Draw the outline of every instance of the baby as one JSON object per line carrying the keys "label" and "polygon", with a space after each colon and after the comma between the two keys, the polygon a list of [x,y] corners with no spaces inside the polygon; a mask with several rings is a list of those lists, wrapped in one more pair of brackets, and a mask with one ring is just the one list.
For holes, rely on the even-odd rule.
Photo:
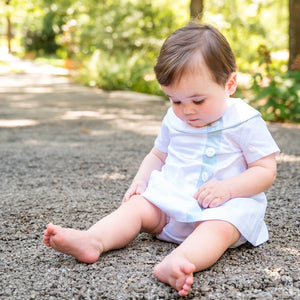
{"label": "baby", "polygon": [[228,43],[222,34],[212,26],[189,23],[188,25],[174,32],[163,45],[155,67],[156,77],[163,90],[170,99],[171,105],[162,123],[160,131],[153,148],[143,161],[119,208],[99,221],[86,231],[64,228],[50,223],[44,233],[44,242],[47,246],[87,263],[94,263],[104,251],[121,248],[129,243],[141,232],[155,234],[159,239],[180,244],[155,267],[153,272],[157,279],[172,286],[182,296],[187,295],[193,282],[193,273],[207,268],[213,265],[229,247],[237,247],[247,241],[256,246],[268,240],[268,232],[264,220],[264,216],[267,202],[264,191],[273,184],[276,176],[276,166],[275,155],[280,152],[259,113],[240,99],[230,98],[237,86],[235,57]]}

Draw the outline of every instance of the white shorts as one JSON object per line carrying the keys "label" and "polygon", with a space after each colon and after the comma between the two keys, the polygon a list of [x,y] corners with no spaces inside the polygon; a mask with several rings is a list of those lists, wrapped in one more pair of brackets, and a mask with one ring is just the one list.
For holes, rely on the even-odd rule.
{"label": "white shorts", "polygon": [[[160,234],[157,235],[157,238],[161,240],[175,243],[179,244],[181,243],[194,231],[196,222],[191,222],[187,223],[183,222],[179,222],[172,218],[167,217],[167,223]],[[229,248],[235,248],[247,242],[247,241],[242,235],[239,240],[232,246]]]}

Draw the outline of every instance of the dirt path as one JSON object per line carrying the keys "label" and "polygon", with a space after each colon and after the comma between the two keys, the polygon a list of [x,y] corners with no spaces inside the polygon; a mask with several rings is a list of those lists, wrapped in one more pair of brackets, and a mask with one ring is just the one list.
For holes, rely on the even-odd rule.
{"label": "dirt path", "polygon": [[[82,229],[87,228],[100,218],[117,207],[141,160],[151,148],[162,118],[168,106],[161,98],[127,92],[112,92],[108,93],[74,84],[65,77],[58,77],[35,66],[34,71],[23,73],[7,73],[7,69],[0,71],[0,190],[0,299],[178,299],[176,293],[166,285],[157,281],[152,274],[153,266],[173,249],[174,245],[158,241],[152,236],[142,234],[126,248],[104,254],[95,264],[87,265],[45,247],[42,242],[42,234],[46,224],[51,222]],[[193,288],[188,299],[300,299],[299,255],[300,129],[273,124],[269,126],[283,153],[278,158],[278,178],[275,185],[267,191],[269,203],[266,221],[270,231],[270,241],[257,248],[247,245],[227,251],[217,264],[205,271],[196,274]]]}

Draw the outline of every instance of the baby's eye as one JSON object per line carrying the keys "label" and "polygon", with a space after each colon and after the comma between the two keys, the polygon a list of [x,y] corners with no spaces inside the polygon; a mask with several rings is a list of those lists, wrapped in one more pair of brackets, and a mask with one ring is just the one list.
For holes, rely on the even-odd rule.
{"label": "baby's eye", "polygon": [[194,100],[193,103],[197,105],[201,104],[206,100],[202,99],[200,100]]}
{"label": "baby's eye", "polygon": [[179,101],[171,100],[173,104],[177,105],[181,103],[181,101]]}

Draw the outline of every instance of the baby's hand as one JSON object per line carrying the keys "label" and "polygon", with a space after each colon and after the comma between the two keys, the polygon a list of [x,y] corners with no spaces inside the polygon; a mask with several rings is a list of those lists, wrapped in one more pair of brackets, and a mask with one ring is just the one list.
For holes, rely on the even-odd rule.
{"label": "baby's hand", "polygon": [[194,197],[202,208],[213,208],[221,205],[230,199],[230,194],[229,187],[222,181],[215,180],[211,180],[206,183],[198,189],[194,196]]}
{"label": "baby's hand", "polygon": [[143,182],[133,182],[125,194],[122,202],[126,202],[130,200],[130,198],[134,195],[140,195],[146,190],[147,184]]}

